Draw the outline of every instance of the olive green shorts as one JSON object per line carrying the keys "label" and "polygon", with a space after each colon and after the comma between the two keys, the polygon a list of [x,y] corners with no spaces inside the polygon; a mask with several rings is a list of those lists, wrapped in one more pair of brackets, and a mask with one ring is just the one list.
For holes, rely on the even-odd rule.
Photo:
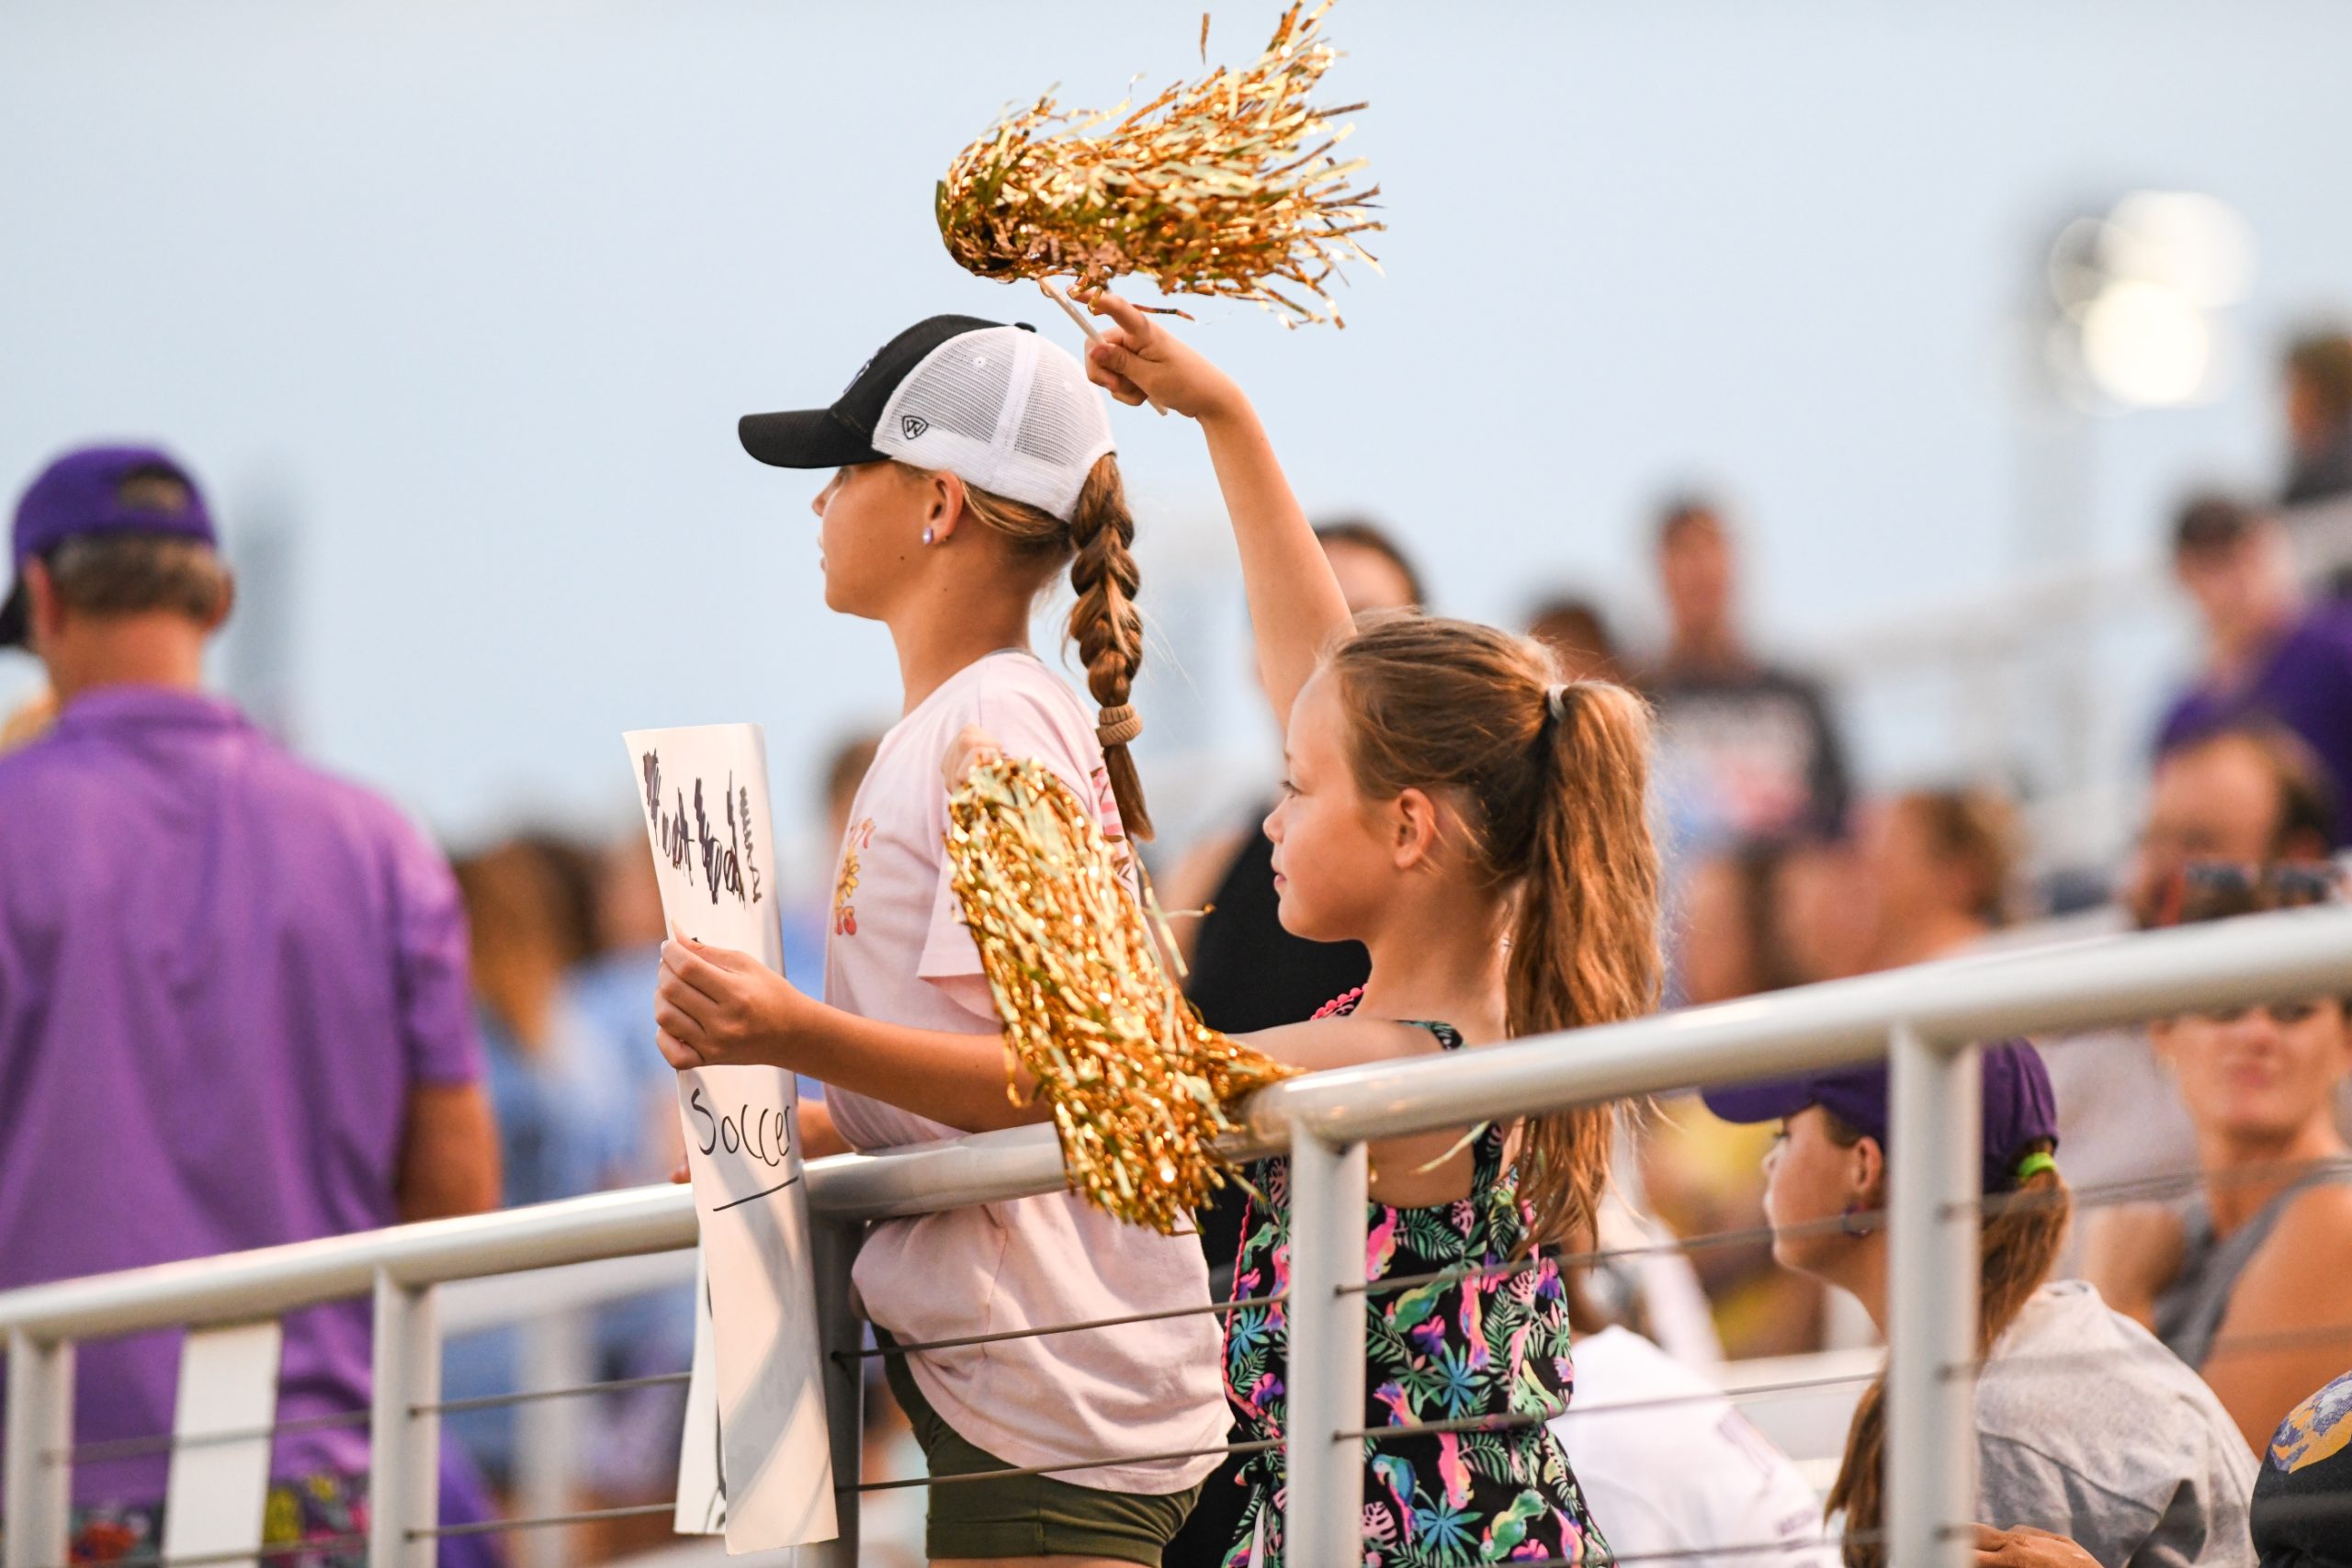
{"label": "olive green shorts", "polygon": [[[1178,1531],[1199,1496],[1200,1485],[1168,1495],[1116,1493],[1080,1486],[1049,1475],[1025,1475],[933,1485],[926,1522],[926,1555],[934,1560],[1050,1555],[1106,1558],[1159,1568],[1163,1549]],[[978,1474],[1014,1467],[962,1438],[939,1416],[905,1367],[905,1356],[886,1357],[888,1382],[912,1426],[933,1479]],[[887,1348],[892,1341],[877,1328],[876,1342]]]}

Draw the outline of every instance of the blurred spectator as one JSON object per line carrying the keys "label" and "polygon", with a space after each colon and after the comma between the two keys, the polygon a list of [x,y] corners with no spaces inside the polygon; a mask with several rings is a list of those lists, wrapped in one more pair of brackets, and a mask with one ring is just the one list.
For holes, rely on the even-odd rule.
{"label": "blurred spectator", "polygon": [[601,853],[569,836],[548,829],[526,828],[514,840],[544,864],[550,914],[558,944],[568,956],[568,969],[603,952],[604,903],[606,869]]}
{"label": "blurred spectator", "polygon": [[628,1086],[643,1123],[638,1156],[626,1162],[634,1180],[665,1179],[684,1154],[676,1105],[676,1075],[653,1046],[652,993],[665,925],[653,863],[644,833],[639,828],[606,844],[594,858],[594,940],[587,956],[571,964],[562,980],[570,1009],[594,1031],[617,1079]]}
{"label": "blurred spectator", "polygon": [[1701,1568],[1839,1568],[1838,1549],[1826,1543],[1819,1498],[1792,1464],[1708,1379],[1600,1311],[1578,1273],[1566,1277],[1576,1376],[1574,1404],[1548,1425],[1614,1554],[1628,1561],[1665,1556]]}
{"label": "blurred spectator", "polygon": [[[121,447],[68,453],[34,480],[14,519],[14,589],[0,614],[0,646],[30,643],[61,705],[47,735],[0,759],[0,1080],[8,1086],[8,1135],[0,1141],[0,1289],[287,1243],[486,1209],[497,1193],[497,1156],[467,996],[465,922],[447,867],[395,808],[369,793],[306,767],[200,684],[204,646],[230,614],[233,591],[204,501],[188,471],[161,450]],[[317,1551],[275,1558],[312,1567],[361,1562],[369,1449],[364,1427],[316,1423],[368,1407],[370,1319],[364,1299],[287,1316],[277,1420],[311,1424],[277,1439],[266,1526],[271,1545],[333,1540]],[[79,1347],[73,1435],[79,1443],[153,1438],[173,1429],[179,1339],[159,1334],[88,1342]],[[107,1562],[159,1550],[167,1456],[81,1460],[74,1468],[74,1562]],[[485,1517],[478,1480],[445,1465],[444,1522]],[[495,1561],[480,1537],[443,1541],[443,1563]]]}
{"label": "blurred spectator", "polygon": [[[2217,730],[2165,755],[2156,765],[2144,829],[2119,895],[2133,923],[2143,927],[2167,922],[2165,889],[2178,886],[2188,863],[2211,861],[2247,864],[2322,861],[2335,833],[2333,791],[2306,746],[2277,726],[2259,724]],[[2081,1033],[2045,1043],[2069,1170],[2086,1190],[2178,1175],[2196,1167],[2196,1137],[2187,1111],[2143,1028],[2134,1026]],[[2080,1222],[2078,1243],[2086,1251],[2095,1246],[2106,1212],[2094,1209]]]}
{"label": "blurred spectator", "polygon": [[2276,518],[2233,501],[2207,496],[2184,508],[2175,529],[2174,562],[2177,578],[2196,604],[2205,635],[2204,666],[2172,705],[2162,722],[2155,748],[2159,756],[2215,729],[2259,718],[2274,720],[2298,734],[2325,766],[2338,799],[2352,781],[2352,612],[2334,605],[2309,606],[2301,595],[2289,541]]}
{"label": "blurred spectator", "polygon": [[2215,862],[2243,865],[2324,861],[2339,837],[2338,794],[2317,757],[2297,736],[2274,723],[2256,721],[2211,730],[2170,750],[2156,761],[2147,818],[2120,896],[2134,923],[2143,928],[2173,922],[2160,905],[2166,889],[2179,886],[2181,873],[2191,863]]}
{"label": "blurred spectator", "polygon": [[[643,1126],[640,1101],[626,1077],[615,1073],[607,1044],[571,1004],[562,984],[567,971],[582,958],[582,921],[560,860],[538,843],[518,838],[459,862],[455,869],[470,923],[476,1008],[500,1134],[504,1205],[514,1206],[584,1195],[623,1179]],[[465,1400],[514,1392],[521,1385],[522,1329],[509,1327],[453,1338],[445,1351],[444,1396]],[[497,1486],[513,1481],[517,1413],[505,1406],[454,1413],[444,1420]]]}
{"label": "blurred spectator", "polygon": [[1561,664],[1564,679],[1604,681],[1622,683],[1624,680],[1618,646],[1597,604],[1585,598],[1569,596],[1552,599],[1541,604],[1530,618],[1529,634],[1550,648]]}
{"label": "blurred spectator", "polygon": [[[2071,1537],[2101,1563],[2236,1565],[2251,1562],[2246,1511],[2256,1475],[2251,1453],[2211,1392],[2139,1325],[2109,1309],[2083,1283],[2048,1284],[2073,1203],[2052,1155],[2057,1131],[2049,1082],[2032,1046],[2009,1043],[1982,1051],[1981,1190],[1987,1201],[1979,1233],[1976,1418],[1978,1520],[2001,1529],[2029,1526]],[[1768,1208],[1778,1260],[1851,1292],[1884,1331],[1889,1296],[1889,1235],[1884,1221],[1890,1127],[1889,1071],[1885,1064],[1705,1091],[1708,1105],[1729,1120],[1781,1126],[1768,1163]],[[1829,1504],[1858,1534],[1883,1525],[1884,1379],[1862,1395]],[[1883,1547],[1848,1540],[1848,1563],[1883,1564]]]}
{"label": "blurred spectator", "polygon": [[2280,497],[2282,505],[2298,505],[2352,493],[2352,334],[2330,331],[2307,336],[2291,344],[2285,364],[2287,418],[2290,446],[2290,474]]}
{"label": "blurred spectator", "polygon": [[2006,799],[1983,789],[1916,790],[1898,796],[1870,816],[1860,845],[1862,891],[1873,922],[1865,966],[1874,971],[1923,962],[1967,948],[2008,922],[2018,852],[2016,813]]}
{"label": "blurred spectator", "polygon": [[577,944],[581,931],[562,871],[539,844],[518,838],[463,860],[455,868],[469,918],[477,1011],[504,1156],[503,1201],[511,1207],[595,1191],[618,1169],[634,1135],[622,1086],[613,1081],[605,1055],[564,992],[564,976],[585,954]]}
{"label": "blurred spectator", "polygon": [[1785,928],[1781,910],[1781,872],[1785,856],[1781,845],[1757,844],[1703,860],[1690,870],[1683,891],[1678,973],[1682,1001],[1699,1006],[1768,992],[1801,983],[1804,976],[1783,940]]}
{"label": "blurred spectator", "polygon": [[1419,610],[1430,603],[1426,583],[1418,567],[1382,524],[1362,517],[1340,517],[1317,524],[1314,530],[1340,584],[1345,600],[1356,614],[1380,610]]}
{"label": "blurred spectator", "polygon": [[1657,528],[1657,558],[1670,630],[1667,649],[1640,682],[1657,706],[1659,723],[1658,787],[1674,818],[1676,845],[1701,853],[1754,842],[1838,839],[1845,829],[1850,793],[1844,750],[1823,689],[1812,680],[1765,661],[1747,649],[1737,626],[1735,552],[1728,527],[1715,504],[1694,497],[1669,505]]}
{"label": "blurred spectator", "polygon": [[[2105,1214],[2085,1271],[2113,1306],[2143,1321],[2211,1385],[2252,1446],[2261,1445],[2301,1394],[2342,1365],[2352,1346],[2336,1285],[2352,1249],[2352,1154],[2335,1121],[2342,1090],[2352,1076],[2352,1018],[2343,998],[2328,997],[2174,1018],[2153,1025],[2152,1035],[2192,1122],[2203,1184],[2184,1212],[2158,1204],[2132,1205]],[[2188,916],[2237,913],[2241,907],[2313,902],[2332,896],[2334,867],[2212,867],[2192,881]]]}

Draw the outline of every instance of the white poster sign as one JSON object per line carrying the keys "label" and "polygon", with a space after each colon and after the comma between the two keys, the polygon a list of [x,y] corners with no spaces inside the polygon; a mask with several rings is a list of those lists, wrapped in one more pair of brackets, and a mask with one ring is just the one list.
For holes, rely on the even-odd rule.
{"label": "white poster sign", "polygon": [[719,1433],[707,1274],[698,1253],[695,1281],[695,1329],[673,1528],[677,1534],[724,1534],[727,1519],[724,1495],[720,1482]]}
{"label": "white poster sign", "polygon": [[[697,1210],[710,1323],[710,1378],[718,1426],[718,1461],[727,1547],[730,1554],[831,1540],[837,1532],[794,1081],[790,1074],[769,1067],[729,1066],[681,1072],[677,1090]],[[757,725],[726,725],[628,732],[625,739],[638,780],[667,922],[697,941],[751,953],[774,969],[782,970],[763,736]],[[710,1529],[704,1508],[687,1520],[688,1498],[682,1487],[680,1528]],[[707,1463],[691,1453],[681,1458],[686,1477]],[[695,1422],[688,1422],[686,1443],[696,1444]]]}

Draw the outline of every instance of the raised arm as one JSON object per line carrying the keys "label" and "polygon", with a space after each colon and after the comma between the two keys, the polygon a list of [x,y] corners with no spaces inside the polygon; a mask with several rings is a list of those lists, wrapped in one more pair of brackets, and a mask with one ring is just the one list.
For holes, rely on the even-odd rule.
{"label": "raised arm", "polygon": [[1352,626],[1344,596],[1250,401],[1231,378],[1130,303],[1103,290],[1089,297],[1090,307],[1118,323],[1088,354],[1089,377],[1124,402],[1136,406],[1152,396],[1167,408],[1197,420],[1203,430],[1239,549],[1248,604],[1262,673],[1278,721],[1286,724],[1292,704],[1327,647]]}

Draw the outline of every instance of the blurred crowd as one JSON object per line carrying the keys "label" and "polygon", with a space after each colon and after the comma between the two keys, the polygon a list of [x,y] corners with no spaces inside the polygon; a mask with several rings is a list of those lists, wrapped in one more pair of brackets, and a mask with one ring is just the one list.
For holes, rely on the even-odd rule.
{"label": "blurred crowd", "polygon": [[[1529,608],[1524,627],[1555,649],[1569,675],[1623,682],[1647,695],[1660,720],[1656,790],[1670,858],[1672,1004],[1704,1005],[1930,961],[1963,961],[2028,943],[2335,898],[2335,857],[2352,831],[2352,617],[2335,563],[2352,559],[2337,522],[2352,505],[2352,337],[2320,333],[2292,344],[2282,375],[2290,453],[2273,494],[2184,498],[2165,540],[2202,651],[2151,734],[2143,818],[2103,907],[2054,910],[2022,807],[2004,779],[1944,779],[1873,791],[1854,777],[1836,693],[1752,643],[1743,623],[1743,562],[1771,542],[1718,496],[1676,496],[1647,525],[1666,633],[1657,648],[1632,648],[1601,599],[1562,592]],[[2337,998],[2284,998],[2276,1006],[2044,1043],[2067,1175],[2076,1192],[2126,1196],[2079,1215],[2064,1263],[2199,1371],[2256,1452],[2301,1397],[2352,1363],[2352,1336],[2325,1337],[2291,1290],[2245,1296],[2270,1246],[2352,1258],[2352,1210],[2295,1200],[2337,1184],[2352,1111],[2352,1017]],[[435,1158],[476,1137],[500,1205],[526,1204],[668,1179],[681,1156],[672,1075],[649,1040],[662,915],[640,829],[597,839],[532,828],[453,855],[449,928],[464,962],[416,929],[439,896],[430,868],[382,911],[401,998],[461,967],[480,1073],[436,1068],[403,1036],[409,1100],[478,1081],[482,1120],[450,1111]],[[1763,1175],[1773,1128],[1720,1119],[1695,1097],[1657,1103],[1621,1159],[1626,1235],[1712,1241],[1661,1268],[1588,1280],[1590,1327],[1641,1330],[1687,1367],[1871,1343],[1874,1325],[1848,1295],[1776,1258]],[[71,539],[35,558],[10,615],[56,633],[39,638],[66,707],[45,696],[6,717],[0,750],[24,755],[0,776],[0,894],[72,832],[68,761],[97,744],[96,719],[77,720],[74,690],[130,678],[197,685],[187,649],[73,643],[74,620],[135,604],[198,610],[199,643],[230,612],[180,557],[85,570]],[[1250,816],[1162,853],[1163,903],[1202,915],[1179,923],[1194,999],[1211,1023],[1235,1032],[1295,1021],[1363,979],[1363,954],[1290,938],[1275,922],[1267,844]],[[594,1507],[662,1498],[674,1477],[684,1389],[653,1380],[687,1365],[694,1314],[684,1289],[613,1304],[595,1317],[589,1377],[639,1385],[604,1396],[589,1427],[582,1503]],[[30,1151],[12,1134],[0,1156],[0,1288],[123,1264],[107,1249],[7,1244],[72,1218],[34,1196],[26,1163],[78,1156]],[[1319,530],[1354,608],[1431,607],[1411,552],[1374,523],[1349,518]],[[369,1132],[379,1198],[344,1207],[301,1235],[481,1207],[491,1190],[416,1200],[415,1117]],[[190,479],[156,454],[106,468],[104,506],[147,506],[191,542],[211,537]],[[448,1348],[447,1397],[494,1394],[521,1386],[520,1343],[511,1329],[459,1338]],[[483,1409],[448,1422],[490,1508],[515,1482],[514,1412]],[[783,916],[787,973],[818,990],[832,890],[831,867],[798,889]],[[876,739],[853,736],[824,759],[825,843],[838,843]],[[316,852],[363,873],[413,848],[391,827],[350,829],[344,803]],[[111,714],[114,725],[209,727],[264,752],[218,704],[174,714]],[[1,932],[0,1026],[22,1001],[28,937]],[[116,887],[191,924],[209,919],[195,892]],[[2305,1332],[2295,1350],[2230,1357],[2230,1338]],[[15,1092],[37,1076],[0,1034],[0,1082]],[[1213,1266],[1232,1260],[1231,1216],[1203,1221]],[[187,584],[177,599],[134,598],[161,576]],[[220,1248],[300,1236],[223,1231]],[[85,1406],[84,1430],[103,1431],[119,1413]],[[209,962],[198,942],[152,964]],[[161,1191],[187,1172],[143,1176]],[[326,787],[288,783],[289,801]]]}

